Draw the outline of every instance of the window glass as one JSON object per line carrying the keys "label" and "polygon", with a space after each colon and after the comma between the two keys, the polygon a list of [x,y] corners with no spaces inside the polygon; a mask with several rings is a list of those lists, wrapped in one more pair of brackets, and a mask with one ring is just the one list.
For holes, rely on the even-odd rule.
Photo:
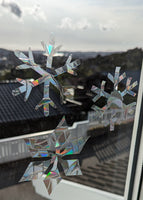
{"label": "window glass", "polygon": [[[111,193],[124,196],[125,187],[129,157],[139,86],[143,53],[141,48],[142,30],[142,2],[125,2],[121,0],[116,3],[110,0],[108,2],[104,1],[81,0],[68,2],[64,0],[58,1],[33,1],[18,0],[13,1],[3,0],[0,6],[0,24],[1,28],[0,41],[0,135],[1,142],[0,151],[0,166],[2,173],[2,178],[4,181],[0,183],[0,188],[2,188],[16,184],[22,177],[30,162],[36,161],[41,163],[33,165],[40,174],[44,167],[41,162],[50,162],[43,158],[46,152],[42,152],[42,156],[36,160],[31,158],[27,147],[29,139],[25,145],[24,138],[26,134],[33,138],[30,134],[37,133],[36,137],[48,140],[51,133],[47,136],[43,131],[54,130],[63,118],[69,127],[69,132],[64,129],[64,133],[54,148],[49,150],[56,153],[57,156],[64,154],[63,161],[60,163],[61,158],[50,155],[58,167],[58,173],[61,173],[63,179]],[[73,136],[67,141],[72,143],[72,156],[64,152],[64,148],[59,151],[54,149],[66,141],[70,133]],[[76,173],[69,177],[67,164],[76,167]],[[9,181],[3,177],[7,170],[9,174]],[[78,137],[79,142],[75,146],[74,142]],[[21,139],[10,139],[21,136]],[[49,73],[49,80],[45,73]],[[56,129],[58,134],[62,130]],[[42,137],[39,136],[40,132],[42,132]],[[65,163],[66,158],[69,162]]]}

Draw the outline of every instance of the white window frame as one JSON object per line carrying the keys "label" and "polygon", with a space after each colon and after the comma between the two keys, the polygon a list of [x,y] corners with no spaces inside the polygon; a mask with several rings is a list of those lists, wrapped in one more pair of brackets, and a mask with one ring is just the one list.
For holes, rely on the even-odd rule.
{"label": "white window frame", "polygon": [[143,115],[143,62],[140,76],[140,81],[138,95],[136,110],[134,123],[132,137],[131,145],[130,150],[129,160],[127,174],[126,183],[125,187],[124,200],[139,200],[138,193],[139,193],[141,174],[142,172],[143,156]]}

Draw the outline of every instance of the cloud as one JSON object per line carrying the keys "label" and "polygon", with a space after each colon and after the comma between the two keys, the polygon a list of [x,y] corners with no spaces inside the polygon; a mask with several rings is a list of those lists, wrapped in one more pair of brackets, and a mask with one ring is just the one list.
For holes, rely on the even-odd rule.
{"label": "cloud", "polygon": [[68,28],[69,29],[74,30],[75,28],[75,24],[73,24],[73,22],[71,18],[67,17],[65,19],[64,17],[61,21],[61,25],[60,23],[59,28],[64,29]]}
{"label": "cloud", "polygon": [[45,13],[44,13],[39,4],[36,4],[31,11],[31,15],[33,15],[33,16],[36,20],[40,20],[38,19],[45,21],[47,20]]}
{"label": "cloud", "polygon": [[88,21],[87,19],[84,19],[78,22],[77,23],[77,27],[82,30],[85,30],[91,27],[91,25]]}
{"label": "cloud", "polygon": [[[107,1],[103,0],[69,0],[71,1],[63,0],[42,1],[28,0],[5,0],[5,2],[15,2],[19,4],[22,11],[22,18],[15,17],[15,14],[11,14],[9,7],[5,8],[1,6],[0,15],[2,15],[0,18],[1,34],[0,41],[1,47],[26,49],[29,44],[35,49],[41,48],[39,42],[42,39],[47,41],[47,34],[52,31],[55,35],[58,42],[63,44],[63,48],[67,50],[97,51],[114,50],[124,50],[136,46],[142,46],[143,18],[143,5],[130,2],[138,2],[142,0],[122,0],[118,1],[112,0]],[[11,35],[13,36],[13,40],[11,40]],[[19,28],[20,22],[21,24],[21,28]],[[1,5],[2,0],[0,0]]]}
{"label": "cloud", "polygon": [[77,30],[86,30],[91,27],[91,25],[88,21],[87,19],[84,19],[74,22],[70,17],[66,17],[62,19],[60,25],[58,26],[60,29],[64,29]]}
{"label": "cloud", "polygon": [[100,23],[99,26],[100,31],[112,31],[117,29],[118,27],[118,25],[112,20],[107,21],[109,22],[102,24],[104,23]]}
{"label": "cloud", "polygon": [[10,12],[14,14],[16,16],[20,18],[21,18],[22,14],[22,11],[18,4],[17,4],[14,2],[6,2],[3,0],[1,4],[1,6],[5,7],[6,8],[10,9]]}

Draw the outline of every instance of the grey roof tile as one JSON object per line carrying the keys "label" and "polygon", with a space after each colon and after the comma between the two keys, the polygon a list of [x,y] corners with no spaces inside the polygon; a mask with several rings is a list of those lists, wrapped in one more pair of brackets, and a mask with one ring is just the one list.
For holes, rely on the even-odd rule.
{"label": "grey roof tile", "polygon": [[[20,84],[18,83],[8,82],[10,83],[1,83],[0,86],[0,123],[5,123],[17,121],[28,120],[42,118],[44,118],[43,108],[42,107],[37,111],[35,110],[35,106],[39,103],[42,98],[42,89],[43,91],[42,85],[38,87],[33,88],[33,89],[29,98],[27,102],[24,102],[24,94],[19,95],[15,97],[12,94],[12,90],[20,86]],[[50,91],[51,97],[55,99],[56,99],[58,106],[61,109],[56,109],[50,108],[50,116],[61,114],[66,114],[69,112],[67,107],[65,105],[61,105],[59,99],[53,91]]]}

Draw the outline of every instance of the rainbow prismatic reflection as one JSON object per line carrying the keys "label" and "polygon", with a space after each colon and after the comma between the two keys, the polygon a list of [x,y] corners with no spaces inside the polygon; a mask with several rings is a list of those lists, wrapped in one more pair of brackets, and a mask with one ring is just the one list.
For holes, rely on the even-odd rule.
{"label": "rainbow prismatic reflection", "polygon": [[[62,119],[55,130],[51,133],[46,135],[42,138],[26,138],[25,141],[33,158],[44,158],[48,157],[46,161],[39,161],[31,162],[28,167],[20,181],[28,181],[34,179],[39,179],[43,180],[48,191],[50,195],[55,185],[59,183],[61,179],[61,177],[60,173],[58,169],[58,162],[60,162],[64,172],[66,176],[81,175],[82,175],[78,159],[67,159],[69,160],[64,159],[63,160],[64,156],[68,156],[80,153],[82,149],[88,138],[87,136],[81,134],[80,136],[75,133],[76,134],[70,134],[68,127],[65,120],[65,116]],[[50,166],[50,171],[49,169]]]}

